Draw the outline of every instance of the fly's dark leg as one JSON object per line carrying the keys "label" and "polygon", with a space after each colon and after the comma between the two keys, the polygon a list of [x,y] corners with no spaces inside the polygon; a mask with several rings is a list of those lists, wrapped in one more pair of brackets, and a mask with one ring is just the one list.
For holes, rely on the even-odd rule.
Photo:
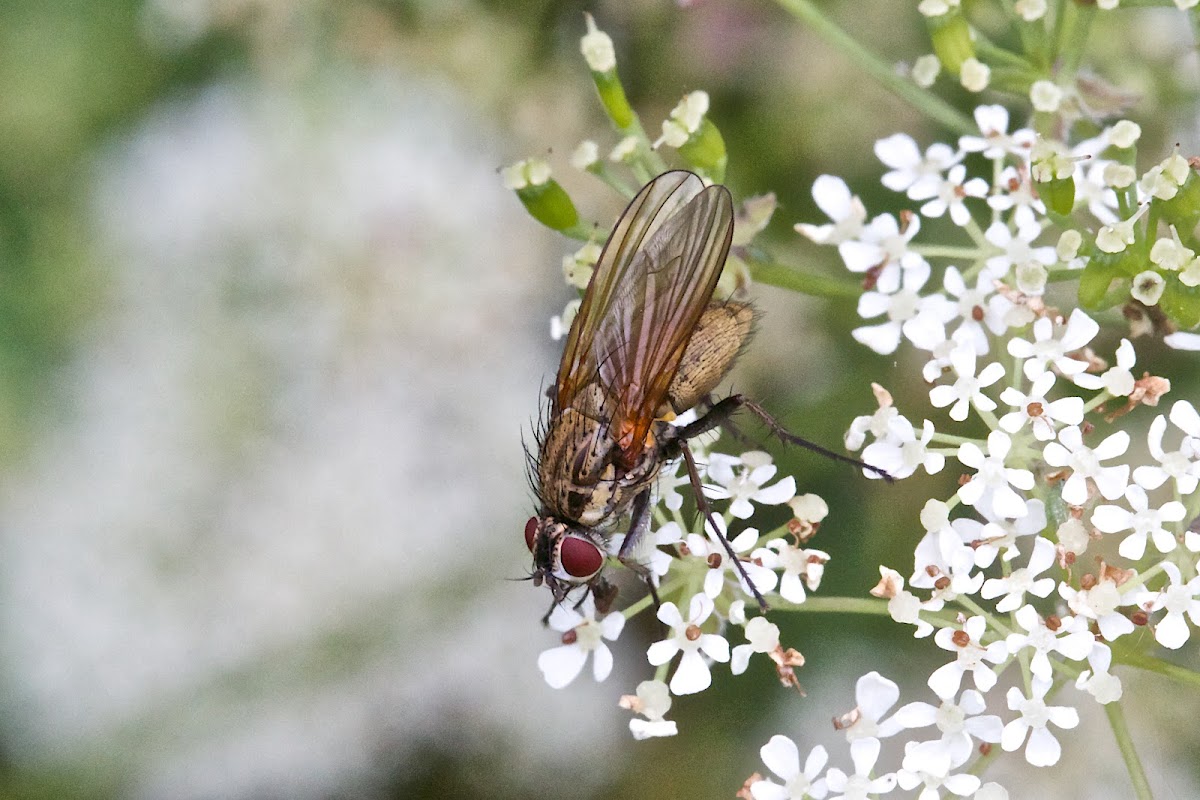
{"label": "fly's dark leg", "polygon": [[748,575],[741,561],[733,550],[731,544],[725,536],[721,535],[715,521],[715,516],[703,494],[698,469],[693,455],[685,442],[680,449],[688,470],[689,478],[698,509],[707,523],[711,525],[727,552],[745,585],[749,587],[764,614],[768,609],[768,604]]}
{"label": "fly's dark leg", "polygon": [[895,480],[887,472],[854,458],[830,450],[808,440],[790,433],[763,408],[743,395],[737,394],[728,397],[715,404],[701,418],[690,424],[676,429],[676,437],[667,445],[687,450],[682,442],[715,428],[739,409],[744,408],[752,413],[761,420],[775,436],[786,443],[799,446],[831,459],[872,471],[889,482]]}
{"label": "fly's dark leg", "polygon": [[651,492],[647,487],[634,498],[631,508],[630,529],[623,542],[618,555],[622,563],[641,577],[646,583],[656,608],[661,604],[653,580],[653,576],[645,566],[632,559],[638,544],[649,530],[651,521]]}

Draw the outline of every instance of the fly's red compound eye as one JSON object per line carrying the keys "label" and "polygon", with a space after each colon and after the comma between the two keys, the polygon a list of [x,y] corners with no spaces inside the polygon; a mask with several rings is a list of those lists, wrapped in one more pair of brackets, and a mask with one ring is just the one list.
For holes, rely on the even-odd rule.
{"label": "fly's red compound eye", "polygon": [[596,545],[589,540],[581,537],[568,535],[563,538],[559,552],[559,558],[562,568],[567,574],[576,579],[585,580],[590,578],[599,572],[604,562],[604,554]]}
{"label": "fly's red compound eye", "polygon": [[539,525],[539,521],[538,517],[531,517],[527,522],[524,529],[524,538],[528,548],[532,552],[534,548],[536,536]]}

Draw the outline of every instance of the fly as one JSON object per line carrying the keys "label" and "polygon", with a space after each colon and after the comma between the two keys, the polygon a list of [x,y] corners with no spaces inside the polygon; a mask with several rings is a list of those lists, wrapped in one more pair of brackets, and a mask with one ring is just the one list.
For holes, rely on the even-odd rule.
{"label": "fly", "polygon": [[[740,407],[751,411],[784,440],[813,449],[835,459],[870,468],[857,460],[823,449],[782,429],[761,407],[739,394],[726,397],[689,425],[675,426],[668,421],[706,400],[727,373],[752,334],[755,310],[746,302],[712,299],[732,242],[734,213],[731,195],[723,185],[705,186],[699,177],[685,170],[664,173],[643,187],[622,214],[604,248],[568,334],[544,425],[538,432],[536,456],[530,459],[531,480],[540,506],[523,531],[534,562],[533,583],[548,585],[558,603],[576,586],[588,584],[602,608],[615,592],[602,576],[613,526],[627,512],[631,525],[617,556],[654,588],[646,568],[632,559],[638,543],[649,529],[652,486],[663,463],[683,457],[701,514],[711,516],[701,489],[699,473],[686,441],[718,426]],[[743,579],[754,588],[728,542],[721,538]],[[755,597],[765,609],[766,603],[755,588]]]}

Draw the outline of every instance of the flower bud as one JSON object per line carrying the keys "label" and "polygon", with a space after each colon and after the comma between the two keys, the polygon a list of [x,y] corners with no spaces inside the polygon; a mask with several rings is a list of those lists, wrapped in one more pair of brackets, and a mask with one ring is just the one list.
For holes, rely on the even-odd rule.
{"label": "flower bud", "polygon": [[965,62],[975,56],[974,45],[968,23],[959,10],[955,9],[939,16],[926,16],[926,22],[934,52],[938,57],[941,63],[951,74],[959,75],[963,68]]}
{"label": "flower bud", "polygon": [[715,182],[719,183],[723,181],[727,164],[727,153],[723,138],[719,130],[706,116],[700,123],[698,130],[682,145],[678,147],[679,154],[687,163],[704,173]]}
{"label": "flower bud", "polygon": [[602,103],[608,115],[622,131],[635,122],[635,115],[628,101],[616,70],[615,48],[610,37],[598,29],[591,15],[584,13],[588,31],[581,39],[581,50],[587,62]]}
{"label": "flower bud", "polygon": [[1073,177],[1075,169],[1074,160],[1061,149],[1058,143],[1040,138],[1035,144],[1031,153],[1031,173],[1039,195],[1048,208],[1058,214],[1065,215],[1070,214],[1074,206],[1075,196],[1075,186]]}
{"label": "flower bud", "polygon": [[941,70],[941,63],[936,54],[925,54],[916,59],[911,70],[911,76],[916,84],[923,88],[929,88],[934,84]]}
{"label": "flower bud", "polygon": [[579,220],[578,214],[568,194],[551,176],[549,165],[539,159],[527,159],[502,170],[502,176],[506,187],[514,190],[528,212],[538,221],[554,230],[563,231],[576,225]]}

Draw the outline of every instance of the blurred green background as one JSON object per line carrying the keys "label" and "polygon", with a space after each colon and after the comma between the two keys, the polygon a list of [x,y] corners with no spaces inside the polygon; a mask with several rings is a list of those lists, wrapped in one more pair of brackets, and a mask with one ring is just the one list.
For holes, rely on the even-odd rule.
{"label": "blurred green background", "polygon": [[[782,691],[762,663],[737,680],[718,669],[716,690],[675,703],[681,737],[634,744],[615,700],[651,674],[642,654],[656,627],[640,620],[620,640],[614,676],[598,687],[586,675],[565,691],[545,687],[534,659],[558,639],[538,624],[546,598],[521,581],[529,562],[519,534],[531,507],[520,444],[558,359],[547,325],[570,296],[557,265],[574,246],[538,227],[500,185],[497,168],[530,154],[547,157],[587,218],[607,224],[620,202],[590,177],[569,171],[565,158],[582,137],[613,145],[577,51],[585,9],[614,37],[627,92],[652,130],[684,92],[704,87],[730,150],[729,182],[738,196],[777,191],[781,208],[768,234],[784,261],[838,276],[831,254],[798,241],[790,224],[819,218],[808,189],[822,171],[843,175],[873,213],[900,208],[879,186],[872,141],[905,130],[925,145],[940,134],[768,2],[478,0],[73,0],[0,3],[0,359],[0,796],[18,798],[515,798],[730,797],[759,765],[757,750],[774,732],[790,733],[805,747],[834,740],[827,720],[853,706],[853,677],[877,668],[916,700],[938,653],[891,623],[801,615],[782,619],[786,641],[807,653],[806,700]],[[873,409],[869,381],[884,383],[917,421],[927,407],[913,358],[879,358],[852,342],[853,304],[809,300],[766,287],[754,290],[765,315],[759,339],[732,378],[797,432],[836,446],[853,416]],[[887,488],[839,467],[767,444],[802,488],[823,495],[833,511],[814,544],[834,555],[821,592],[859,595],[876,582],[880,562],[908,570],[923,499],[952,492],[953,474]],[[1147,12],[1101,28],[1098,69],[1124,63],[1123,86],[1145,92],[1143,150],[1195,141],[1195,48],[1178,20]],[[1200,792],[1194,704],[1156,702],[1171,686],[1129,679],[1130,713],[1154,782],[1186,797]],[[1085,704],[1084,727],[1067,739],[1067,757],[1036,791],[1059,797],[1126,797],[1126,784],[1101,715]],[[910,61],[929,47],[913,3],[824,3],[829,14],[887,60]],[[1149,349],[1140,358],[1181,375],[1185,360]],[[971,100],[952,88],[945,95],[969,110]]]}

